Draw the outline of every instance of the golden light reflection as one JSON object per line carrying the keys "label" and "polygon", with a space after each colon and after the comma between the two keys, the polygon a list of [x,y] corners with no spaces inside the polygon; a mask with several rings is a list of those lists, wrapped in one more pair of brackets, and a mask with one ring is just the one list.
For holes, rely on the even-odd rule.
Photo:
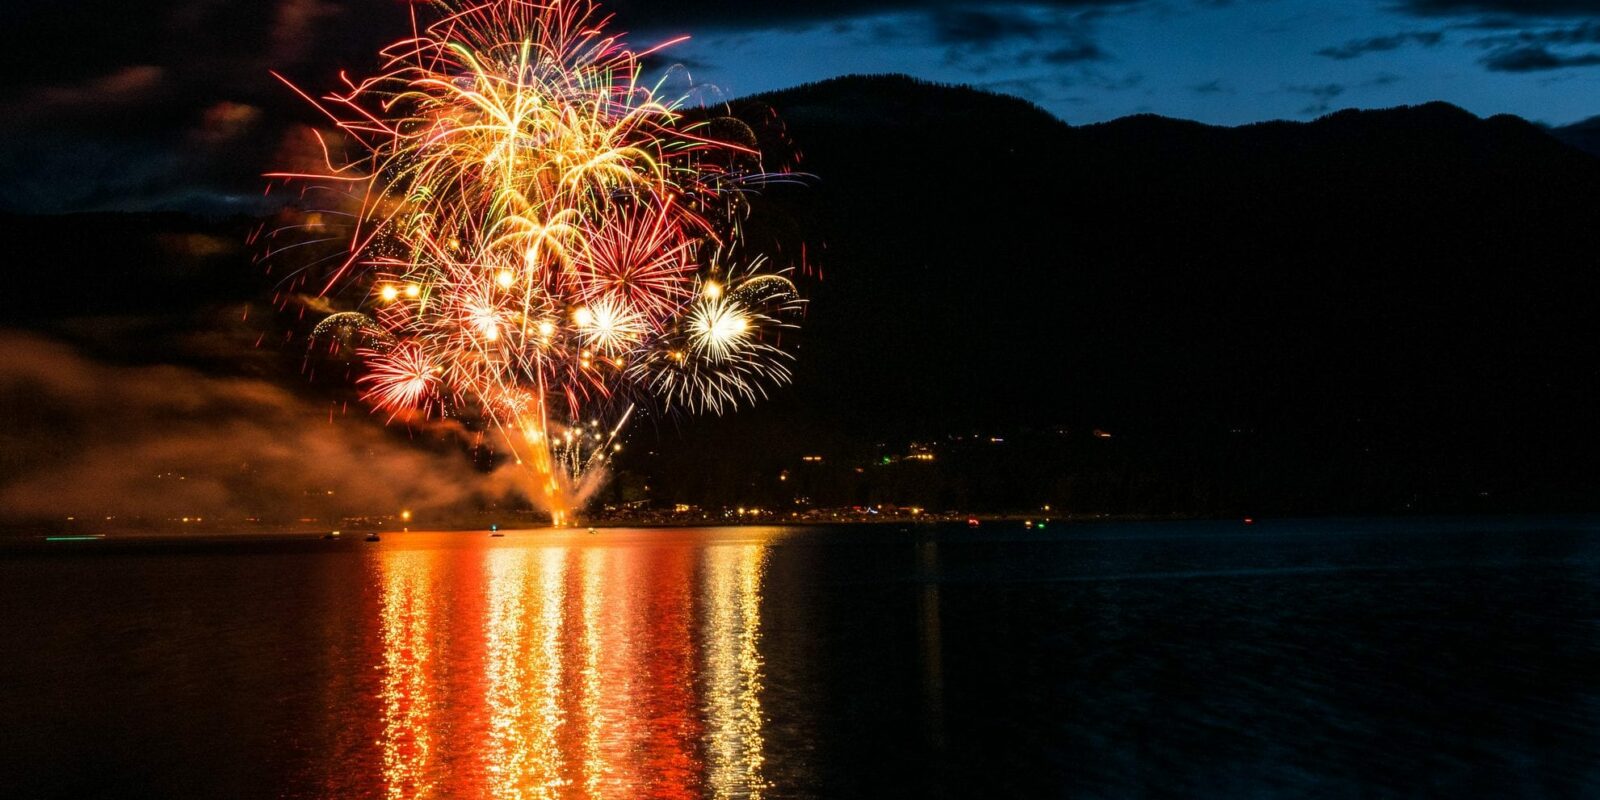
{"label": "golden light reflection", "polygon": [[433,788],[429,773],[433,740],[430,719],[435,707],[430,678],[433,666],[430,630],[432,613],[429,552],[396,552],[387,554],[382,566],[383,584],[382,628],[383,648],[383,680],[381,694],[383,714],[382,765],[387,798],[419,798],[431,795]]}
{"label": "golden light reflection", "polygon": [[[606,701],[608,697],[602,679],[601,662],[603,606],[606,599],[604,575],[607,553],[600,549],[589,549],[583,555],[582,592],[583,656],[581,706],[581,716],[584,724],[583,761],[584,787],[591,797],[607,796],[600,791],[610,772],[604,739],[608,720]],[[611,697],[612,702],[626,699]]]}
{"label": "golden light reflection", "polygon": [[705,591],[708,606],[704,642],[706,663],[709,769],[708,782],[713,798],[742,797],[759,798],[766,787],[761,774],[763,759],[763,719],[759,695],[763,684],[759,647],[760,588],[766,549],[762,544],[716,546],[708,550]]}
{"label": "golden light reflection", "polygon": [[378,551],[381,587],[381,780],[387,797],[606,798],[760,797],[769,787],[763,771],[765,752],[760,616],[766,543],[710,544],[687,538],[612,546],[565,531],[538,543],[508,541],[477,553],[449,547]]}
{"label": "golden light reflection", "polygon": [[529,550],[496,548],[487,553],[488,588],[486,686],[490,736],[487,749],[488,794],[498,798],[559,798],[564,779],[558,736],[565,717],[562,705],[562,649],[561,634],[565,585],[566,549],[560,548]]}

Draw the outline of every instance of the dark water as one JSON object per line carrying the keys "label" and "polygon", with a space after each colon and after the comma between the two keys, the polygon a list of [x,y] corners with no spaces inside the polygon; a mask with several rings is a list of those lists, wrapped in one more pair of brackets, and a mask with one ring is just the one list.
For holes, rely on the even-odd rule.
{"label": "dark water", "polygon": [[65,543],[0,550],[0,797],[1419,797],[1600,797],[1600,519],[1054,526],[1046,533],[992,525],[979,531],[881,528],[477,534],[390,534],[381,542]]}

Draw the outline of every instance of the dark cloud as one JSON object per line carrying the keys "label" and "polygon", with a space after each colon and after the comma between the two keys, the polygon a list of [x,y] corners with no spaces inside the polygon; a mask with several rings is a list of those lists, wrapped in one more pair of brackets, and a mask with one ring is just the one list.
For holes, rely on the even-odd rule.
{"label": "dark cloud", "polygon": [[1083,41],[1046,51],[1039,56],[1047,64],[1067,64],[1101,60],[1107,59],[1107,53],[1093,42]]}
{"label": "dark cloud", "polygon": [[[920,39],[908,39],[904,29],[888,32],[893,41],[915,44],[928,42],[945,47],[944,65],[960,68],[977,76],[1018,68],[1078,66],[1110,59],[1110,55],[1095,41],[1095,27],[1102,12],[1091,9],[1066,10],[1036,4],[996,10],[967,7],[936,9],[926,15],[927,29]],[[1032,90],[1018,90],[1022,96],[1037,100],[1041,96]],[[1048,75],[1024,83],[1028,86],[1049,81]]]}
{"label": "dark cloud", "polygon": [[1235,90],[1228,86],[1219,78],[1202,83],[1189,86],[1190,91],[1203,95],[1226,94],[1234,94]]}
{"label": "dark cloud", "polygon": [[234,211],[263,188],[260,176],[288,127],[317,120],[316,112],[270,75],[276,69],[318,94],[337,87],[340,69],[367,74],[377,65],[376,49],[410,29],[404,4],[371,0],[176,0],[170,3],[101,3],[88,0],[19,0],[21,8],[8,9],[8,80],[0,85],[0,184],[9,188],[0,198],[0,209],[45,212],[105,208]]}
{"label": "dark cloud", "polygon": [[[8,79],[0,88],[0,103],[38,86],[81,82],[137,64],[163,69],[169,82],[187,93],[220,86],[248,89],[258,85],[262,93],[276,91],[261,82],[269,68],[293,73],[301,68],[332,77],[338,68],[371,64],[377,47],[410,27],[403,4],[368,0],[265,0],[246,2],[219,0],[179,0],[169,3],[103,3],[90,0],[24,0],[18,13],[8,13],[8,49],[16,64],[7,66]],[[351,24],[358,13],[361,24]]]}
{"label": "dark cloud", "polygon": [[[964,0],[816,0],[810,2],[760,3],[743,0],[693,0],[667,3],[654,0],[620,0],[606,4],[623,28],[633,30],[692,27],[699,30],[777,26],[799,23],[833,22],[841,19],[895,12],[931,12],[937,14],[956,14],[972,12],[990,16],[1006,15],[994,11],[994,4]],[[1136,4],[1140,0],[1038,0],[1013,4],[1009,9],[1080,10],[1109,8]]]}
{"label": "dark cloud", "polygon": [[1600,21],[1590,21],[1578,25],[1564,28],[1531,32],[1524,32],[1519,36],[1525,41],[1536,41],[1551,44],[1589,44],[1600,43]]}
{"label": "dark cloud", "polygon": [[1351,40],[1337,46],[1333,46],[1317,50],[1315,54],[1338,60],[1349,60],[1374,52],[1393,51],[1409,44],[1416,44],[1426,47],[1435,46],[1443,40],[1443,33],[1435,31],[1420,31],[1399,33],[1390,35]]}
{"label": "dark cloud", "polygon": [[1324,114],[1330,111],[1332,102],[1335,98],[1343,94],[1347,89],[1346,85],[1335,83],[1315,85],[1292,85],[1284,87],[1285,91],[1297,94],[1304,94],[1312,98],[1312,102],[1298,112],[1302,115],[1311,116]]}
{"label": "dark cloud", "polygon": [[1495,50],[1482,58],[1481,63],[1491,71],[1516,73],[1537,72],[1576,67],[1586,67],[1600,65],[1600,53],[1586,53],[1566,55],[1552,52],[1549,48],[1538,45],[1521,47],[1508,47]]}
{"label": "dark cloud", "polygon": [[947,45],[968,45],[978,47],[988,47],[1002,41],[1020,38],[1037,39],[1046,29],[1046,24],[1029,16],[1015,13],[998,13],[971,8],[940,9],[931,15],[933,40],[937,43]]}
{"label": "dark cloud", "polygon": [[1401,10],[1415,14],[1432,16],[1447,15],[1492,14],[1516,17],[1600,16],[1600,0],[1403,0],[1397,5]]}
{"label": "dark cloud", "polygon": [[213,146],[225,144],[235,140],[244,135],[257,123],[261,115],[261,109],[252,105],[227,101],[222,101],[211,106],[204,111],[200,122],[191,133],[191,138],[198,143]]}
{"label": "dark cloud", "polygon": [[1503,47],[1534,44],[1551,45],[1569,45],[1600,44],[1600,22],[1587,21],[1576,25],[1554,28],[1531,28],[1482,36],[1472,40],[1472,44],[1482,47]]}
{"label": "dark cloud", "polygon": [[9,104],[7,110],[12,118],[48,118],[59,114],[90,110],[100,110],[139,103],[147,100],[163,86],[166,69],[146,63],[116,68],[104,74],[72,83],[44,85],[22,95],[20,102]]}
{"label": "dark cloud", "polygon": [[714,68],[713,64],[703,58],[692,57],[678,51],[670,50],[658,51],[648,54],[640,60],[641,69],[648,74],[660,72],[676,67],[681,67],[691,70],[702,70]]}
{"label": "dark cloud", "polygon": [[[17,0],[8,10],[8,80],[0,84],[0,184],[9,188],[0,199],[0,210],[52,212],[109,208],[234,211],[260,191],[263,173],[294,128],[322,122],[315,111],[269,75],[275,70],[315,95],[338,88],[341,70],[357,76],[376,72],[379,48],[410,31],[410,5],[392,0],[177,0],[169,3],[101,3],[96,0]],[[871,2],[756,3],[710,0],[667,3],[626,0],[602,7],[615,15],[614,30],[642,32],[637,42],[675,33],[751,32],[764,26],[827,25],[835,29],[859,27],[866,17],[894,12],[915,15],[895,22],[905,41],[946,45],[951,59],[978,74],[1024,57],[1002,45],[1019,41],[1033,42],[1031,59],[1054,63],[1082,62],[1104,55],[1074,20],[1098,9],[1136,4],[1139,0],[1043,0],[1004,7],[961,0],[882,0]],[[678,64],[696,72],[714,69],[702,52],[679,48],[646,65],[657,72]]]}
{"label": "dark cloud", "polygon": [[301,63],[313,53],[312,47],[319,41],[319,32],[326,26],[332,26],[345,11],[340,4],[323,0],[279,0],[274,13],[267,58],[280,69]]}
{"label": "dark cloud", "polygon": [[1585,67],[1600,64],[1600,53],[1592,50],[1575,52],[1561,52],[1564,47],[1600,44],[1600,22],[1587,21],[1582,23],[1565,27],[1521,30],[1484,36],[1473,41],[1474,45],[1491,49],[1479,62],[1492,71],[1519,73],[1549,71],[1574,67]]}
{"label": "dark cloud", "polygon": [[[402,0],[173,0],[163,3],[104,3],[97,0],[14,0],[7,8],[7,79],[0,88],[0,210],[51,211],[98,209],[247,210],[293,130],[322,121],[313,109],[268,75],[274,69],[316,95],[339,87],[339,72],[370,76],[378,67],[377,49],[409,32],[411,8],[426,16],[432,4]],[[1227,4],[1210,0],[1036,0],[1001,4],[968,0],[818,0],[802,3],[762,3],[745,0],[619,0],[602,5],[635,43],[650,44],[672,34],[693,33],[712,46],[685,45],[647,63],[654,73],[681,63],[698,80],[732,80],[737,73],[716,46],[747,47],[763,28],[804,28],[813,41],[833,35],[840,46],[806,56],[806,78],[859,71],[862,65],[844,50],[881,48],[896,69],[919,70],[901,57],[914,52],[944,79],[1007,78],[1022,72],[1047,83],[1061,76],[1103,89],[1084,74],[1128,54],[1112,52],[1098,32],[1098,18],[1134,10],[1156,16]],[[1529,72],[1589,65],[1594,57],[1577,45],[1594,42],[1600,22],[1600,0],[1386,0],[1375,6],[1420,15],[1457,15],[1456,24],[1521,38],[1480,44],[1483,64],[1491,70]],[[1328,58],[1347,59],[1377,51],[1437,44],[1439,34],[1408,32],[1348,42],[1319,51]],[[738,75],[739,91],[775,88],[770,72]],[[1515,26],[1490,31],[1484,23],[1495,19]],[[1232,4],[1267,9],[1267,2]],[[1523,31],[1535,23],[1553,30]]]}

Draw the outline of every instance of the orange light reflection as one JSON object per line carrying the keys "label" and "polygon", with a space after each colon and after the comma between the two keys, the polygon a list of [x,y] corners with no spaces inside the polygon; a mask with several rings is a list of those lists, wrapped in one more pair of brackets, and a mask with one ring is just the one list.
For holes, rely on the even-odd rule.
{"label": "orange light reflection", "polygon": [[760,587],[766,548],[760,544],[714,546],[708,551],[704,593],[709,607],[704,629],[708,697],[706,701],[709,729],[709,787],[714,797],[759,797],[766,786],[761,773],[763,759],[763,719],[759,697],[762,682],[761,657],[758,648]]}
{"label": "orange light reflection", "polygon": [[387,797],[480,796],[503,798],[627,798],[758,797],[769,787],[763,776],[764,753],[759,607],[767,545],[744,541],[703,547],[685,538],[607,547],[564,532],[544,541],[487,547],[482,553],[444,547],[379,552],[382,597],[381,638],[382,787]]}
{"label": "orange light reflection", "polygon": [[429,639],[432,610],[430,585],[431,553],[414,551],[387,553],[382,565],[384,594],[382,624],[384,678],[381,693],[384,725],[382,747],[385,794],[391,798],[419,798],[431,795],[433,786],[428,773],[433,739],[430,723],[434,708],[433,686],[430,681],[433,654]]}

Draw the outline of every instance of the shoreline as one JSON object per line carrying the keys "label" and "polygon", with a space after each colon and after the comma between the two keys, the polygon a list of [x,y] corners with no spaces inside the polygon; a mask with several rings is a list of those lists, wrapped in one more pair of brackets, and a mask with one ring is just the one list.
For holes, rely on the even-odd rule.
{"label": "shoreline", "polygon": [[779,528],[867,528],[938,529],[1018,531],[1112,524],[1208,522],[1254,528],[1294,521],[1305,522],[1441,521],[1490,520],[1593,520],[1600,525],[1600,512],[1553,512],[1549,513],[1366,515],[1294,515],[1266,518],[1183,515],[1052,515],[990,514],[956,518],[943,515],[852,517],[821,519],[778,519],[680,520],[618,519],[596,520],[555,527],[546,524],[497,526],[480,521],[402,526],[352,526],[339,529],[299,527],[257,528],[219,527],[182,530],[125,529],[89,529],[65,530],[41,525],[0,528],[0,551],[23,545],[59,545],[150,542],[235,543],[301,541],[360,541],[370,534],[555,534],[594,531],[672,531],[698,529]]}
{"label": "shoreline", "polygon": [[77,526],[21,525],[0,530],[0,544],[16,542],[57,541],[95,541],[243,539],[321,539],[336,530],[342,540],[355,540],[371,533],[383,534],[404,533],[551,532],[595,530],[672,530],[702,528],[800,528],[826,526],[877,527],[889,525],[927,527],[970,525],[973,519],[981,526],[1003,524],[1077,524],[1131,522],[1193,521],[1207,518],[1194,515],[1118,515],[1024,514],[999,514],[890,516],[886,515],[857,515],[822,518],[773,518],[745,517],[666,520],[642,517],[583,520],[559,527],[546,524],[528,524],[521,519],[508,526],[492,521],[448,521],[436,524],[418,523],[407,525],[365,524],[313,528],[304,526],[252,527],[176,525],[167,530],[148,527],[129,528]]}

